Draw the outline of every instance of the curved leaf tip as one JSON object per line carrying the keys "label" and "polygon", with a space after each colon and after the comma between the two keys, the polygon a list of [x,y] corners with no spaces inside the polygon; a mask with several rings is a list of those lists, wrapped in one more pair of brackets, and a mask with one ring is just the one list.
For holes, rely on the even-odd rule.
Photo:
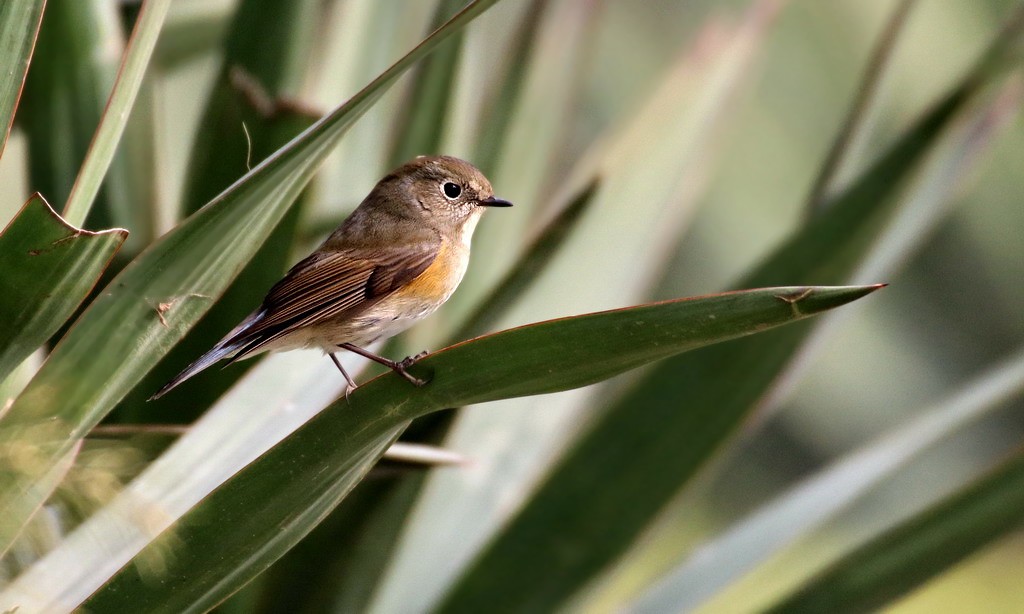
{"label": "curved leaf tip", "polygon": [[50,218],[54,220],[68,232],[67,237],[88,236],[102,236],[121,235],[120,244],[129,236],[129,230],[122,228],[114,228],[97,231],[90,231],[76,226],[70,223],[53,208],[41,193],[35,191],[26,201],[18,212],[1,232],[0,236],[4,235],[27,210],[37,206]]}

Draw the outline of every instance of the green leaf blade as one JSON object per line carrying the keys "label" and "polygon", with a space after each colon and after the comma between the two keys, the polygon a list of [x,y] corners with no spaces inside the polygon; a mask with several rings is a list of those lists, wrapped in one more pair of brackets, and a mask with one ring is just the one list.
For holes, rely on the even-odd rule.
{"label": "green leaf blade", "polygon": [[807,535],[888,479],[941,440],[947,438],[1024,393],[1024,352],[1018,352],[1003,364],[970,382],[945,402],[921,412],[920,417],[843,457],[801,482],[704,545],[665,576],[629,608],[638,612],[691,611],[787,545]]}
{"label": "green leaf blade", "polygon": [[64,216],[73,224],[79,225],[84,223],[115,154],[117,146],[128,122],[130,112],[143,81],[144,76],[164,19],[170,6],[170,0],[144,0],[137,22],[126,48],[122,63],[97,129],[64,209]]}
{"label": "green leaf blade", "polygon": [[0,155],[2,155],[10,130],[26,76],[38,33],[46,0],[30,0],[21,2],[9,2],[0,4]]}
{"label": "green leaf blade", "polygon": [[0,235],[0,268],[5,272],[0,282],[0,321],[5,323],[0,329],[0,380],[59,329],[86,297],[128,234],[125,230],[112,230],[96,233],[84,231],[69,225],[39,196],[35,194],[24,206],[21,212]]}
{"label": "green leaf blade", "polygon": [[[586,386],[651,362],[713,343],[730,340],[803,319],[860,298],[884,285],[856,287],[814,288],[789,287],[731,292],[717,295],[672,301],[550,321],[511,330],[530,333],[512,336],[490,335],[452,347],[465,349],[469,356],[458,363],[436,369],[451,397],[441,402],[443,407],[455,407],[513,397],[552,393]],[[493,358],[500,355],[522,357],[521,372],[513,379],[488,365]],[[532,352],[556,355],[544,365],[530,366],[528,358]],[[606,318],[608,323],[598,328],[593,323]],[[579,362],[587,362],[587,368],[572,367]],[[477,377],[489,379],[482,387]],[[471,385],[480,392],[467,393]]]}
{"label": "green leaf blade", "polygon": [[[95,0],[49,0],[25,85],[24,96],[18,115],[19,124],[27,135],[30,187],[61,207],[66,203],[103,113],[104,106],[115,81],[124,43],[116,4]],[[103,228],[115,226],[113,211],[132,206],[124,203],[115,203],[116,194],[103,190],[101,201],[93,207],[87,226]]]}
{"label": "green leaf blade", "polygon": [[[181,547],[176,550],[160,588],[137,589],[140,573],[133,566],[126,567],[86,605],[103,611],[140,606],[137,600],[198,599],[227,572],[242,584],[290,548],[333,508],[384,450],[380,442],[391,441],[412,418],[443,408],[522,395],[538,394],[582,386],[669,354],[808,317],[874,292],[879,286],[839,288],[771,288],[674,301],[543,322],[468,341],[429,356],[415,366],[417,375],[433,377],[429,386],[414,390],[402,379],[389,373],[361,386],[347,398],[340,399],[209,495],[168,531]],[[159,542],[144,549],[136,558],[159,556]]]}
{"label": "green leaf blade", "polygon": [[1024,521],[1024,455],[1018,454],[984,479],[966,488],[906,522],[872,540],[845,557],[793,594],[766,610],[773,613],[818,612],[826,611],[863,612],[874,611],[937,575],[997,538],[1019,527]]}

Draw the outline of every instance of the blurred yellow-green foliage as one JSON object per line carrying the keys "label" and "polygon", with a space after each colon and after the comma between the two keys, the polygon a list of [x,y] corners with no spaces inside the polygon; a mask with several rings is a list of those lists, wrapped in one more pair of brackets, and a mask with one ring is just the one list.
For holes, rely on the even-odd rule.
{"label": "blurred yellow-green foliage", "polygon": [[[786,483],[908,418],[909,412],[954,392],[966,379],[1020,346],[1024,336],[1020,305],[1024,304],[1024,208],[1019,197],[1024,186],[1024,122],[1018,114],[995,141],[969,182],[951,196],[953,208],[901,270],[889,279],[885,299],[862,306],[838,327],[773,417],[745,436],[741,451],[720,466],[714,484],[707,487],[714,524],[725,525],[754,508]],[[822,158],[847,111],[873,45],[896,6],[895,2],[797,2],[784,9],[759,59],[764,69],[736,116],[717,171],[690,232],[676,256],[675,276],[667,280],[663,297],[706,291],[724,284],[774,245],[802,214],[803,203]],[[902,126],[968,67],[1014,2],[917,2],[899,40],[883,83],[871,133],[858,148],[852,167],[861,166],[894,138]],[[845,514],[826,538],[841,542],[884,512],[917,497],[930,497],[957,477],[972,475],[1020,444],[1020,399],[916,463],[904,476]],[[653,1],[642,8],[615,3],[605,29],[595,89],[610,101],[636,89],[665,56],[658,43],[693,35],[693,28],[723,3]],[[1013,570],[1021,564],[1024,544],[1018,535],[999,543],[898,604],[894,612],[1013,611],[1024,607]],[[762,581],[770,592],[773,574],[787,575],[816,558],[814,543],[775,563]],[[622,73],[608,78],[621,65]]]}
{"label": "blurred yellow-green foliage", "polygon": [[[709,490],[716,525],[743,515],[784,484],[908,418],[911,411],[951,393],[969,377],[1020,346],[1024,329],[1020,307],[1024,302],[1024,210],[1019,199],[1024,180],[1024,124],[1018,115],[997,139],[969,183],[952,195],[954,207],[897,275],[892,276],[885,300],[865,305],[837,329],[776,415],[745,438],[743,450],[725,463]],[[665,296],[707,290],[728,281],[778,240],[802,213],[801,206],[821,160],[848,107],[871,49],[895,6],[894,2],[794,2],[783,12],[760,60],[765,68],[736,119],[718,171],[677,259],[676,276],[668,281]],[[905,123],[969,65],[1012,2],[918,2],[900,38],[883,84],[874,129],[857,151],[854,167],[882,149]],[[956,476],[971,475],[1020,444],[1019,400],[913,465],[907,474],[849,512],[826,539],[846,540],[858,525],[870,526],[879,511],[906,504],[907,498],[930,497]],[[1024,605],[1012,570],[1021,564],[1023,543],[1019,536],[1005,540],[902,602],[893,611],[1015,611]],[[654,8],[625,51],[603,51],[613,57],[621,53],[633,79],[660,56],[648,47],[660,38],[645,33],[676,27],[666,40],[685,34],[687,23],[715,3],[665,3]],[[817,557],[812,543],[771,567],[782,576]],[[636,7],[617,7],[623,13],[633,13]],[[606,85],[601,91],[607,95],[618,89]],[[619,25],[633,22],[621,14]]]}

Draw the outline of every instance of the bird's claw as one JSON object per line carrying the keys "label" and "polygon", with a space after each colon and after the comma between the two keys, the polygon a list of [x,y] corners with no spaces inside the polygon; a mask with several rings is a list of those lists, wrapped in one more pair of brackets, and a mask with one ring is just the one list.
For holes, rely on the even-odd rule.
{"label": "bird's claw", "polygon": [[346,383],[344,394],[346,401],[350,401],[350,395],[358,386],[352,383]]}
{"label": "bird's claw", "polygon": [[417,362],[428,355],[430,351],[423,351],[413,356],[408,356],[399,363],[404,367],[408,367]]}
{"label": "bird's claw", "polygon": [[408,356],[402,360],[396,363],[394,370],[411,383],[416,386],[419,387],[426,385],[427,381],[414,376],[407,371],[408,368],[427,355],[430,352],[424,351],[412,356]]}

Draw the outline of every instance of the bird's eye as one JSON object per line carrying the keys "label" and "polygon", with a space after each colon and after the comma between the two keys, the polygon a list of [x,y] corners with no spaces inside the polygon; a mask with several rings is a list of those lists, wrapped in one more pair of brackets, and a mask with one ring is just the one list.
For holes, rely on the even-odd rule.
{"label": "bird's eye", "polygon": [[462,191],[461,186],[455,183],[451,182],[447,182],[442,185],[442,190],[446,198],[450,200],[454,200],[459,197]]}

